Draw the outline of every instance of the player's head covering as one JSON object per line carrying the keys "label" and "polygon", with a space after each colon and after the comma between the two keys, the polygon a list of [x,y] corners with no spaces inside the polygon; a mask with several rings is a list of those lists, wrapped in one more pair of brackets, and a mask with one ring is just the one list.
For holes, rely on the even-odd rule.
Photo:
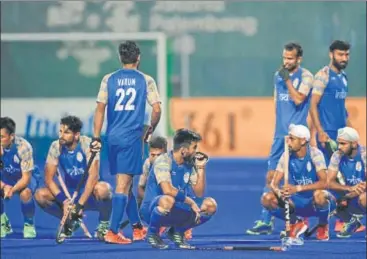
{"label": "player's head covering", "polygon": [[337,138],[352,142],[358,142],[359,140],[359,135],[357,131],[353,128],[349,127],[345,127],[340,129],[339,128]]}
{"label": "player's head covering", "polygon": [[303,125],[299,125],[291,124],[289,127],[289,134],[299,138],[303,138],[307,140],[305,141],[309,141],[310,139],[310,133],[309,129],[305,126]]}

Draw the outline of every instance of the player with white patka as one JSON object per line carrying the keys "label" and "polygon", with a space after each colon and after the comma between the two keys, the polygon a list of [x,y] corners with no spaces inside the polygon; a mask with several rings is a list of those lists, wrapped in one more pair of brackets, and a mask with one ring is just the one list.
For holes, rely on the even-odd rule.
{"label": "player with white patka", "polygon": [[[310,135],[309,129],[303,125],[297,125],[291,124],[289,128],[289,133],[287,143],[289,150],[289,164],[285,163],[287,154],[283,153],[277,166],[276,171],[271,187],[272,191],[264,195],[262,201],[263,206],[270,211],[271,214],[281,219],[284,219],[284,197],[290,197],[290,223],[291,225],[290,238],[297,238],[307,230],[307,226],[304,221],[297,217],[318,217],[319,222],[316,236],[318,240],[329,240],[329,234],[328,222],[330,212],[335,209],[336,203],[331,194],[326,191],[326,183],[327,177],[325,160],[322,152],[318,149],[309,145]],[[279,182],[283,179],[285,172],[285,167],[288,167],[289,177],[289,184],[285,185],[279,189]]]}
{"label": "player with white patka", "polygon": [[343,220],[345,223],[343,229],[336,236],[340,238],[348,238],[361,227],[362,224],[357,215],[366,215],[366,148],[358,144],[359,138],[359,133],[353,128],[349,127],[345,127],[338,130],[337,140],[338,144],[338,150],[333,153],[328,169],[328,186],[334,193],[338,199],[338,203],[336,216]]}

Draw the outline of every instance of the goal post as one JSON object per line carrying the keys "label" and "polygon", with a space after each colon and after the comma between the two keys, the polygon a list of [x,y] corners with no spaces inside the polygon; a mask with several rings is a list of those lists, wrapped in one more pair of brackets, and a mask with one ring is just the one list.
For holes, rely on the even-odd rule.
{"label": "goal post", "polygon": [[167,38],[165,34],[161,32],[145,32],[123,33],[104,32],[102,33],[74,32],[68,33],[45,33],[1,33],[1,42],[44,42],[67,41],[120,41],[124,40],[145,41],[156,41],[156,56],[157,76],[156,80],[162,103],[162,118],[157,127],[158,132],[164,136],[168,137],[169,133],[168,112],[167,77]]}

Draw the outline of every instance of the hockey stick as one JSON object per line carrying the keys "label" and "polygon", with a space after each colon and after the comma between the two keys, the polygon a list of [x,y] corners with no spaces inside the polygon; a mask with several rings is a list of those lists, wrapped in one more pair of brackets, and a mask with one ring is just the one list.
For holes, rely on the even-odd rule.
{"label": "hockey stick", "polygon": [[[71,200],[71,197],[69,192],[61,175],[59,172],[58,168],[56,172],[58,179],[58,180],[67,198]],[[82,219],[81,224],[81,228],[82,228],[85,235],[86,236],[89,238],[92,238],[92,236],[89,231],[85,224],[84,223]]]}
{"label": "hockey stick", "polygon": [[[287,143],[288,137],[289,136],[285,136],[284,139],[284,169],[283,167],[284,173],[284,186],[286,187],[288,186],[289,178],[289,148]],[[285,218],[285,222],[286,238],[290,239],[290,229],[291,231],[290,222],[290,212],[289,197],[287,196],[284,197]]]}
{"label": "hockey stick", "polygon": [[270,251],[281,252],[286,251],[286,249],[282,247],[278,246],[233,246],[213,247],[202,247],[194,246],[187,249],[189,250],[208,251]]}
{"label": "hockey stick", "polygon": [[92,152],[85,171],[76,188],[74,192],[69,205],[64,213],[64,214],[60,222],[59,226],[57,230],[56,238],[56,242],[60,244],[65,240],[61,236],[62,232],[63,232],[66,221],[70,218],[70,213],[71,213],[74,202],[80,190],[82,185],[86,179],[88,174],[88,172],[97,153],[96,152]]}

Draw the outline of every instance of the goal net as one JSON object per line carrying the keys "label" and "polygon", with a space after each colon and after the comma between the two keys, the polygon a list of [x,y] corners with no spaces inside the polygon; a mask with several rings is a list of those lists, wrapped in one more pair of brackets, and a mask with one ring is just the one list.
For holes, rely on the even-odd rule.
{"label": "goal net", "polygon": [[157,129],[157,134],[164,136],[168,135],[167,60],[167,44],[165,34],[157,32],[141,32],[137,33],[1,33],[1,106],[2,116],[11,116],[17,123],[17,133],[29,137],[55,137],[58,133],[59,119],[67,114],[78,116],[84,121],[83,134],[92,134],[93,126],[93,117],[96,99],[102,77],[106,74],[117,70],[120,66],[117,48],[120,42],[126,40],[133,40],[137,42],[142,52],[141,70],[155,78],[162,101],[162,117]]}

